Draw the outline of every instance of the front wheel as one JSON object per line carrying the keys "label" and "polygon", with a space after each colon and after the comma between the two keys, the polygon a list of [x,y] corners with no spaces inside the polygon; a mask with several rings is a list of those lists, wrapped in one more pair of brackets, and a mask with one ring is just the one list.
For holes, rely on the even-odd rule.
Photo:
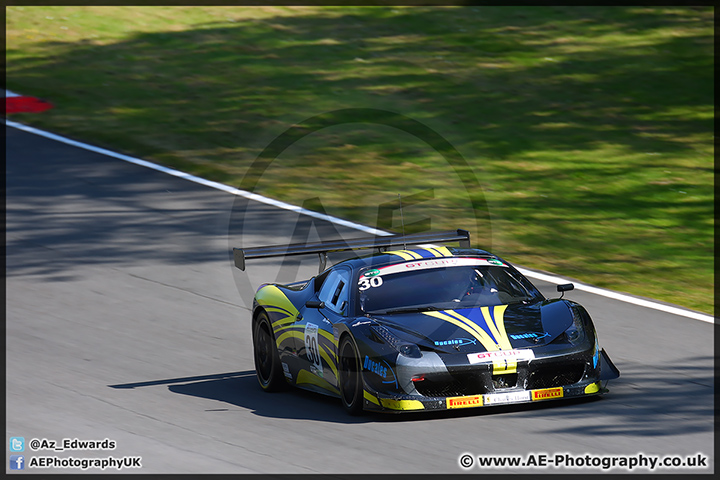
{"label": "front wheel", "polygon": [[362,413],[363,409],[363,385],[359,357],[357,349],[354,342],[350,336],[346,335],[341,342],[339,350],[339,378],[340,394],[343,405],[347,412],[352,415],[358,415]]}
{"label": "front wheel", "polygon": [[256,372],[258,380],[262,389],[269,392],[279,391],[284,388],[287,384],[284,378],[275,341],[269,319],[265,311],[261,311],[255,319],[253,330],[253,336],[254,358]]}

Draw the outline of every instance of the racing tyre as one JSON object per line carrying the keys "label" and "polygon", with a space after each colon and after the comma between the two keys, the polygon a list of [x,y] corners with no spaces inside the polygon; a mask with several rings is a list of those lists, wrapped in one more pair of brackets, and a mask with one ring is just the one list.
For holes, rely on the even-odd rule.
{"label": "racing tyre", "polygon": [[346,335],[341,342],[339,352],[339,380],[340,394],[343,405],[347,412],[352,415],[360,415],[363,410],[363,387],[359,357],[357,349],[354,342],[350,336]]}
{"label": "racing tyre", "polygon": [[253,330],[253,339],[254,359],[257,378],[263,390],[270,392],[282,390],[287,384],[284,378],[271,325],[267,313],[263,311],[258,314],[255,320]]}

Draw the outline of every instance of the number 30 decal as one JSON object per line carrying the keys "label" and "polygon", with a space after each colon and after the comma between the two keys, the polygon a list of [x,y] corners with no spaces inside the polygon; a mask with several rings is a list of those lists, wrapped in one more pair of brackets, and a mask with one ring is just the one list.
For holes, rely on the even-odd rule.
{"label": "number 30 decal", "polygon": [[311,364],[311,370],[319,376],[323,376],[322,361],[320,356],[318,334],[318,326],[309,322],[305,328],[305,343],[308,360]]}
{"label": "number 30 decal", "polygon": [[375,277],[365,278],[361,279],[359,283],[359,290],[363,291],[368,289],[372,287],[378,287],[382,285],[383,281],[382,277],[378,276],[373,276]]}

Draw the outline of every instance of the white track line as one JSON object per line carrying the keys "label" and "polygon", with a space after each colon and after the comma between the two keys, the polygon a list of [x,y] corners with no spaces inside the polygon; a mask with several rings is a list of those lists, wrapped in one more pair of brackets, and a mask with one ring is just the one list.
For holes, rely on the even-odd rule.
{"label": "white track line", "polygon": [[18,129],[73,146],[142,166],[213,188],[283,209],[292,211],[340,225],[359,230],[374,235],[389,235],[389,233],[332,216],[307,210],[300,207],[266,197],[230,186],[209,180],[143,160],[73,140],[12,121],[6,119],[6,125]]}
{"label": "white track line", "polygon": [[[6,125],[21,130],[63,143],[142,166],[232,194],[287,210],[292,211],[353,229],[359,230],[372,235],[385,236],[392,233],[370,227],[331,216],[307,210],[300,207],[242,190],[143,160],[73,140],[6,119]],[[574,283],[575,289],[610,298],[616,300],[710,323],[714,323],[714,317],[701,313],[634,297],[624,294],[579,283]],[[526,276],[555,284],[571,283],[569,279],[533,271],[522,268],[517,269]]]}
{"label": "white track line", "polygon": [[[576,282],[572,282],[575,289],[610,298],[631,304],[663,311],[669,313],[683,316],[710,323],[714,323],[714,317],[698,312],[688,310],[640,298]],[[524,268],[516,267],[523,275],[554,284],[570,283],[570,281],[561,277],[551,275],[532,271]]]}

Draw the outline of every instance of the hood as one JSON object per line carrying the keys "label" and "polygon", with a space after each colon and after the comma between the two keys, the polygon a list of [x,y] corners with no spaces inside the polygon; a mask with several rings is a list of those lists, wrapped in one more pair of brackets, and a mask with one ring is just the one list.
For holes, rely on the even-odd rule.
{"label": "hood", "polygon": [[427,348],[449,353],[465,352],[469,353],[490,350],[498,350],[497,345],[503,345],[503,349],[537,347],[551,342],[566,330],[572,323],[572,314],[569,306],[562,300],[552,300],[529,305],[517,304],[398,314],[373,316],[374,320],[388,329],[399,338]]}

